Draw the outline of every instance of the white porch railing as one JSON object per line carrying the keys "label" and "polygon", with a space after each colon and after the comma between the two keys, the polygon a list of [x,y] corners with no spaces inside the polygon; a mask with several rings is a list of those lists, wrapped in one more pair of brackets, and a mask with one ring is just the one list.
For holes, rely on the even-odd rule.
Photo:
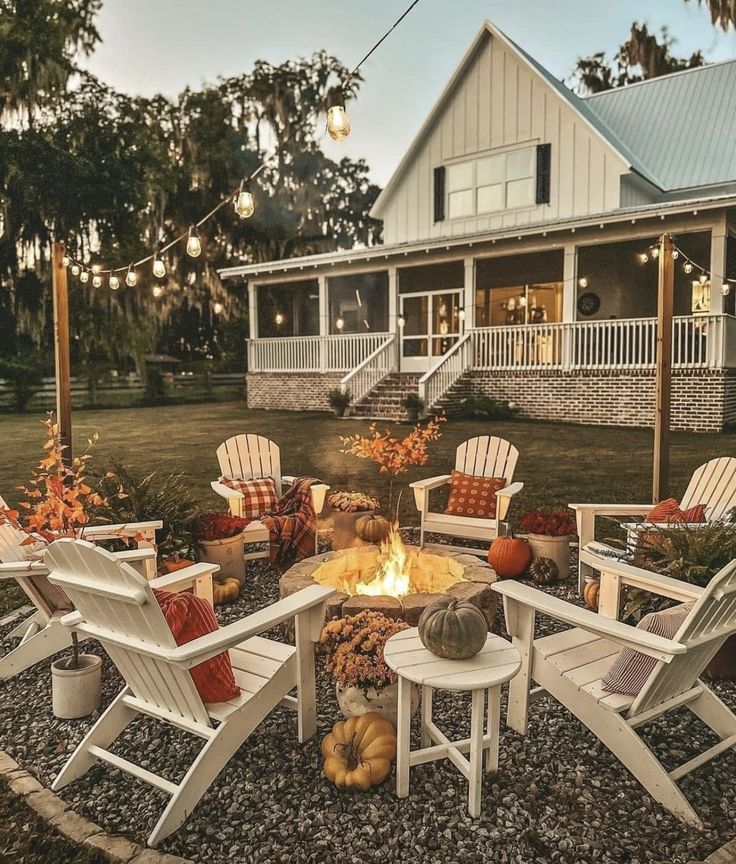
{"label": "white porch railing", "polygon": [[353,403],[357,402],[365,396],[386,376],[397,369],[397,336],[393,333],[361,363],[341,379],[340,387],[343,392],[350,391]]}
{"label": "white porch railing", "polygon": [[248,341],[248,371],[253,372],[341,372],[354,369],[381,346],[391,334],[385,333],[343,334],[323,336],[281,337],[252,339]]}
{"label": "white porch railing", "polygon": [[437,364],[433,367],[420,378],[418,386],[419,397],[423,400],[427,409],[432,408],[441,396],[471,367],[473,358],[473,331],[467,333],[450,349],[440,359]]}

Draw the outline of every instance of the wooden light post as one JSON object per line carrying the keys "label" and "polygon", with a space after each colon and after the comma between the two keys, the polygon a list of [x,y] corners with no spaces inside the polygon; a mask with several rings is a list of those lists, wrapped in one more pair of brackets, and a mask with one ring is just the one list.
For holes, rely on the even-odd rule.
{"label": "wooden light post", "polygon": [[55,355],[56,411],[60,442],[68,448],[63,451],[63,462],[70,463],[72,459],[71,383],[70,378],[69,306],[68,301],[67,269],[64,265],[65,245],[61,242],[54,242],[52,248],[52,279]]}
{"label": "wooden light post", "polygon": [[667,497],[669,490],[669,463],[671,403],[673,302],[674,286],[674,274],[673,243],[670,234],[663,234],[659,240],[658,273],[658,302],[656,348],[656,390],[652,496],[655,503]]}

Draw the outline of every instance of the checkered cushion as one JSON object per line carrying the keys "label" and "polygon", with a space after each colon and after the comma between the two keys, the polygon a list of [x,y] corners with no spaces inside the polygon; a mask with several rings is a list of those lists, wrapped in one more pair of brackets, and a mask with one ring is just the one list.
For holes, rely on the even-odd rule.
{"label": "checkered cushion", "polygon": [[505,478],[495,478],[465,474],[454,469],[451,473],[451,490],[445,513],[449,515],[453,515],[492,519],[496,517],[496,493],[507,485]]}
{"label": "checkered cushion", "polygon": [[277,501],[276,487],[272,477],[247,480],[229,479],[222,479],[223,484],[242,493],[244,497],[242,503],[242,517],[247,518],[258,518],[264,513],[269,511],[273,508]]}
{"label": "checkered cushion", "polygon": [[[638,695],[658,661],[654,658],[627,647],[622,649],[610,670],[601,680],[604,691],[632,695]],[[650,613],[644,616],[638,624],[636,628],[670,639],[674,637],[693,607],[694,603],[686,603],[658,612]]]}

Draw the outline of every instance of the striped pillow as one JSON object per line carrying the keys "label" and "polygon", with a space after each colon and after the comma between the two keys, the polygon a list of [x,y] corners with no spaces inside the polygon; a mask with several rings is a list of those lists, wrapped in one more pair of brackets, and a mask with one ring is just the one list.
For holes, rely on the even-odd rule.
{"label": "striped pillow", "polygon": [[706,504],[700,504],[692,506],[685,511],[681,510],[679,503],[676,498],[668,498],[658,503],[649,512],[646,517],[646,522],[667,524],[672,523],[701,523],[706,521],[705,510],[706,512]]}
{"label": "striped pillow", "polygon": [[[640,692],[658,661],[654,658],[626,646],[620,652],[609,672],[602,679],[602,688],[607,692],[636,695]],[[674,637],[695,604],[691,603],[681,604],[663,611],[650,613],[644,616],[638,624],[636,628],[670,639]]]}
{"label": "striped pillow", "polygon": [[242,518],[257,518],[269,511],[274,507],[278,500],[274,480],[270,477],[246,480],[222,478],[221,482],[225,485],[243,493],[242,512]]}

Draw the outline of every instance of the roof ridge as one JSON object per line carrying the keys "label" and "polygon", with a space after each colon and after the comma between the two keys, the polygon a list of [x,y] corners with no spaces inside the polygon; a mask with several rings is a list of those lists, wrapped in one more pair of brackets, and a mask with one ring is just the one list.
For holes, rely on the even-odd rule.
{"label": "roof ridge", "polygon": [[729,59],[717,61],[700,66],[688,68],[642,80],[626,84],[595,93],[584,95],[574,94],[580,99],[585,102],[601,97],[630,90],[643,85],[647,85],[675,77],[682,76],[698,72],[708,71],[721,66],[736,63],[736,58],[729,58]]}

